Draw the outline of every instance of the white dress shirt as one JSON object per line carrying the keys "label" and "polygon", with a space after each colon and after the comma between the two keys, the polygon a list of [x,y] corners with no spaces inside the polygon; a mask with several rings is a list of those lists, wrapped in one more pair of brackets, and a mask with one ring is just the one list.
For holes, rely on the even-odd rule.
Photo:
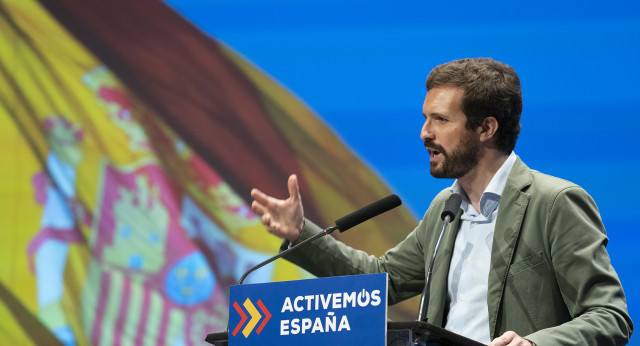
{"label": "white dress shirt", "polygon": [[480,214],[475,210],[461,186],[456,179],[450,190],[463,196],[461,207],[463,213],[460,219],[460,225],[455,242],[448,277],[448,286],[447,303],[449,308],[445,325],[445,329],[449,330],[485,344],[490,342],[489,317],[487,300],[488,280],[494,231],[498,212],[500,199],[509,174],[516,160],[516,155],[512,152],[493,177],[483,193],[479,202]]}

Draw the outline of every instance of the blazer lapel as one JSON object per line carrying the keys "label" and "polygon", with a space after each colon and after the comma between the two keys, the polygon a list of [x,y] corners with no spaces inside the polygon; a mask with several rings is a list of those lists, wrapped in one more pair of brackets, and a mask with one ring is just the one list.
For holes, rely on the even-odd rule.
{"label": "blazer lapel", "polygon": [[501,197],[494,233],[491,258],[491,263],[488,281],[488,293],[487,298],[491,336],[491,340],[496,337],[496,324],[508,273],[520,234],[522,222],[531,196],[522,191],[531,184],[531,174],[529,168],[518,158],[511,171]]}

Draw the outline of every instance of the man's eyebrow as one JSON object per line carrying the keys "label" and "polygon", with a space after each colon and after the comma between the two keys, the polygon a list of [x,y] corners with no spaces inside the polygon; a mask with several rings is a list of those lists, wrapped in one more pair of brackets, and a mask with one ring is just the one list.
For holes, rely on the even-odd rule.
{"label": "man's eyebrow", "polygon": [[430,117],[436,116],[441,117],[445,117],[447,116],[443,114],[438,112],[432,112],[428,114],[428,115],[423,112],[422,115],[426,118],[428,116],[432,116]]}

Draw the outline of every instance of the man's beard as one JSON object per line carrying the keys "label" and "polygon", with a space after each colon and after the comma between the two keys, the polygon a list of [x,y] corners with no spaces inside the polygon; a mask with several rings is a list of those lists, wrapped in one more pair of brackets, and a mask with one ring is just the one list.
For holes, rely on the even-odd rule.
{"label": "man's beard", "polygon": [[479,159],[478,154],[480,148],[479,141],[472,132],[464,137],[462,142],[455,149],[448,153],[441,147],[430,142],[425,141],[425,147],[434,149],[440,152],[444,157],[440,166],[438,167],[432,163],[430,170],[431,175],[436,178],[451,178],[455,179],[463,177],[473,169],[477,164]]}

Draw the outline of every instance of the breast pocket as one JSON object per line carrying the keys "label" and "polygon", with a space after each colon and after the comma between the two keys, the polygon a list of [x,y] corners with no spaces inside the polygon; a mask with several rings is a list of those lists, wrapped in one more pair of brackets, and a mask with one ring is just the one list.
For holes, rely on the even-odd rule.
{"label": "breast pocket", "polygon": [[518,261],[512,264],[510,267],[508,276],[510,277],[521,273],[527,270],[543,264],[546,262],[542,254],[542,252],[538,252],[533,254]]}

